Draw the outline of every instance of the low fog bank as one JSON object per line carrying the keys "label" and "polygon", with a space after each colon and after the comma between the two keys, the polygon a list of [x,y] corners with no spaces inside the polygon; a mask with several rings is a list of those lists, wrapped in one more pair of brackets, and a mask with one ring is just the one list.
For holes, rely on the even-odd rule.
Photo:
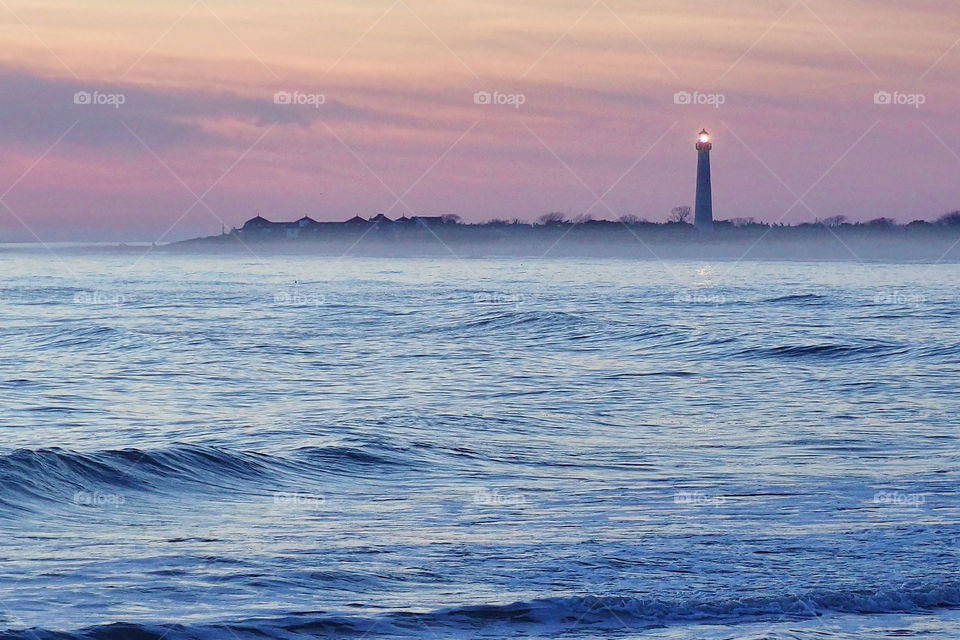
{"label": "low fog bank", "polygon": [[700,232],[688,225],[661,225],[648,229],[611,224],[602,228],[583,225],[529,226],[519,229],[480,229],[464,225],[419,230],[416,234],[398,235],[374,229],[316,237],[266,237],[254,234],[230,234],[181,242],[154,249],[162,253],[274,255],[302,255],[384,257],[448,257],[471,258],[510,257],[527,258],[598,257],[646,259],[781,260],[816,260],[880,262],[960,262],[960,228],[940,227],[918,230],[903,228],[878,229],[857,227],[831,228],[820,226],[798,227],[718,228],[709,233]]}

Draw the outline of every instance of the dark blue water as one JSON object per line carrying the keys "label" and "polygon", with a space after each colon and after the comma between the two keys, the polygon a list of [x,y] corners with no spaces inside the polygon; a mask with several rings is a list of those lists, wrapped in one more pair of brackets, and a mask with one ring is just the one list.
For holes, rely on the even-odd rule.
{"label": "dark blue water", "polygon": [[570,260],[416,260],[175,256],[15,249],[0,253],[0,626],[0,638],[546,638],[960,638],[960,462],[957,385],[960,363],[958,266]]}

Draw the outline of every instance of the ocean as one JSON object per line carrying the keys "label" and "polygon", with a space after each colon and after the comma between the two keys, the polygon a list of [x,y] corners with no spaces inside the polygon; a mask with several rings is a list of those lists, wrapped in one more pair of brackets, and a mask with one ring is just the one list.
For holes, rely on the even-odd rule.
{"label": "ocean", "polygon": [[959,264],[591,259],[326,258],[305,256],[171,255],[159,249],[6,246],[0,257],[0,639],[99,639],[498,638],[812,639],[960,637]]}

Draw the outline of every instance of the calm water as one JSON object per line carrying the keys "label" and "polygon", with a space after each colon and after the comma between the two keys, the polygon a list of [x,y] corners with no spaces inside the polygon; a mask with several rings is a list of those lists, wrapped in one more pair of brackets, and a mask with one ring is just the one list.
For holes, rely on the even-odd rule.
{"label": "calm water", "polygon": [[960,636],[960,472],[957,383],[960,372],[960,266],[555,260],[420,260],[149,256],[103,252],[0,251],[0,626],[2,638],[152,638],[416,637],[421,638],[955,638]]}

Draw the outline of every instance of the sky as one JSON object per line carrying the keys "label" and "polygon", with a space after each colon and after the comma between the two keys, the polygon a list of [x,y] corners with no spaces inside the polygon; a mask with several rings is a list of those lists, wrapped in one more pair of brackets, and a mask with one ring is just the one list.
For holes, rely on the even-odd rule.
{"label": "sky", "polygon": [[960,88],[960,16],[954,0],[508,0],[84,0],[0,0],[0,241],[168,241],[218,233],[259,213],[273,220],[342,220],[352,216],[456,214],[469,223],[501,218],[531,221],[550,211],[612,219],[627,215],[663,222],[672,207],[694,203],[697,133],[704,127],[713,135],[714,217],[794,223],[841,215],[860,221],[884,216],[907,222],[960,209]]}

